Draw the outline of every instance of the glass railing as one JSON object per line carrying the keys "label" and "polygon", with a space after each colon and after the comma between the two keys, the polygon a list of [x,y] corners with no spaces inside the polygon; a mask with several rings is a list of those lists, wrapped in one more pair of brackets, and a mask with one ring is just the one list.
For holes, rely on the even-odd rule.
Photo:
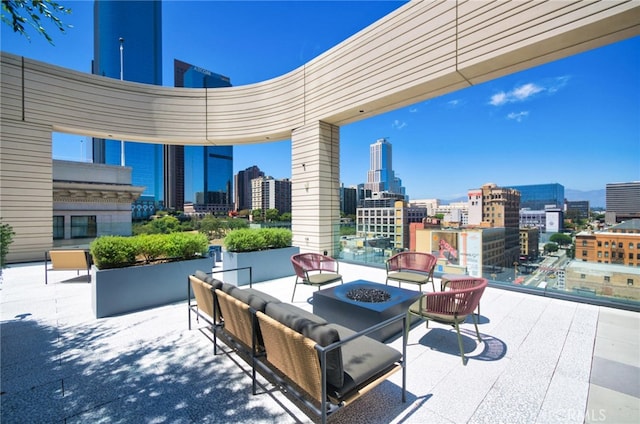
{"label": "glass railing", "polygon": [[[603,264],[591,264],[581,261],[576,261],[560,253],[539,258],[535,261],[527,262],[511,267],[483,266],[482,276],[488,279],[492,287],[517,291],[538,295],[640,312],[640,278],[640,268],[615,266],[618,269],[612,269],[607,273],[613,276],[607,283],[601,270]],[[338,256],[341,261],[384,269],[386,260],[397,251],[382,246],[377,242],[372,245],[366,243],[356,246],[343,246]],[[464,269],[440,260],[435,271],[436,278],[449,273],[466,273]],[[637,288],[629,287],[633,283]],[[575,271],[576,265],[580,269]],[[600,284],[595,280],[602,280]]]}

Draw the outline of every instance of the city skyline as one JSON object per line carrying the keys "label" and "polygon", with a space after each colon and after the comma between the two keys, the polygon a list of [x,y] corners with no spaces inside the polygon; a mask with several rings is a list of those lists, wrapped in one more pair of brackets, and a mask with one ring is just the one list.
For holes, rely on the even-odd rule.
{"label": "city skyline", "polygon": [[[478,85],[341,127],[341,182],[348,186],[366,182],[369,159],[369,146],[380,138],[388,138],[394,147],[393,168],[411,199],[430,198],[450,199],[465,196],[469,190],[491,181],[501,186],[558,183],[571,190],[603,190],[607,183],[640,181],[640,36]],[[258,82],[292,71],[403,4],[398,2],[177,2],[163,2],[163,86],[173,86],[173,60],[178,59],[229,77],[234,86]],[[56,44],[52,46],[31,30],[31,43],[2,24],[2,50],[89,73],[93,54],[93,2],[65,2],[73,11],[73,15],[63,17],[63,22],[74,25],[64,36],[47,27]],[[235,147],[233,174],[254,165],[275,178],[291,178],[290,141]],[[57,135],[54,141],[54,158],[76,160],[87,153],[81,136]]]}

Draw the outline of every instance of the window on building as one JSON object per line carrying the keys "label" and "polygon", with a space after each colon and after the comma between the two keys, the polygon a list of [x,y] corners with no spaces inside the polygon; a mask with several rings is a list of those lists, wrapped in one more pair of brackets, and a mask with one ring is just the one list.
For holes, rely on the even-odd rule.
{"label": "window on building", "polygon": [[629,249],[634,249],[634,244],[630,242],[629,245]]}
{"label": "window on building", "polygon": [[587,246],[587,242],[586,240],[582,240],[582,246],[585,247]]}
{"label": "window on building", "polygon": [[634,283],[633,279],[627,279],[627,285],[629,286],[633,286],[634,284]]}
{"label": "window on building", "polygon": [[64,216],[53,216],[53,239],[55,240],[60,239],[64,239]]}
{"label": "window on building", "polygon": [[604,252],[605,258],[608,258],[609,256],[609,252]]}
{"label": "window on building", "polygon": [[633,253],[628,253],[628,259],[631,260],[633,259]]}
{"label": "window on building", "polygon": [[604,276],[604,281],[606,282],[610,282],[610,276]]}
{"label": "window on building", "polygon": [[71,216],[71,238],[85,238],[96,237],[97,233],[96,216]]}
{"label": "window on building", "polygon": [[618,248],[622,249],[623,247],[623,243],[621,242],[618,243]]}
{"label": "window on building", "polygon": [[587,256],[587,250],[583,250],[582,252],[582,256],[585,257]]}
{"label": "window on building", "polygon": [[602,252],[600,251],[597,252],[597,257],[600,258],[602,258]]}
{"label": "window on building", "polygon": [[608,248],[609,246],[609,242],[605,242],[604,245],[605,248]]}
{"label": "window on building", "polygon": [[587,278],[586,277],[586,275],[584,274],[580,274],[580,278],[583,279]]}
{"label": "window on building", "polygon": [[598,247],[602,247],[602,241],[597,241],[597,245]]}

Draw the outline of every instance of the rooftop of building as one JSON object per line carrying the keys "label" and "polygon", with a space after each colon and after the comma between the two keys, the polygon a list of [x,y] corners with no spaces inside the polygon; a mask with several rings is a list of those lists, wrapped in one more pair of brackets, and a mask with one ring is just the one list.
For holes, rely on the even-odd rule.
{"label": "rooftop of building", "polygon": [[[290,423],[311,422],[307,415],[273,386],[262,380],[258,395],[251,395],[250,367],[231,352],[213,355],[210,341],[197,330],[188,330],[186,302],[95,320],[91,307],[91,285],[71,271],[52,272],[45,286],[43,263],[12,264],[4,270],[0,286],[1,352],[1,422],[118,422],[193,423],[197,422]],[[437,324],[418,324],[410,332],[407,350],[407,403],[400,403],[400,373],[331,418],[333,423],[458,423],[469,422],[540,423],[569,422],[636,423],[640,418],[640,313],[549,298],[489,287],[482,297],[479,329],[484,341],[476,346],[472,323],[462,325],[468,365],[462,366],[454,329]],[[385,270],[340,262],[340,270],[346,282],[361,279],[384,283]],[[253,285],[258,289],[290,302],[294,276]],[[311,311],[312,287],[298,287],[296,305]],[[401,341],[395,340],[389,344],[400,349]]]}

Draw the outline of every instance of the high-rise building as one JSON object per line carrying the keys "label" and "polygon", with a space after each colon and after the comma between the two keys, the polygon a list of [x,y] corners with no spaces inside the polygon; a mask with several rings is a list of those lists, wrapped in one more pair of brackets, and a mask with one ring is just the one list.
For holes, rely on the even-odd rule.
{"label": "high-rise building", "polygon": [[613,224],[631,219],[640,218],[640,180],[635,182],[619,183],[610,183],[606,184],[606,215],[605,219],[608,224]]}
{"label": "high-rise building", "polygon": [[358,189],[355,187],[344,187],[343,185],[340,189],[340,208],[341,212],[345,215],[355,215],[358,204],[357,199],[357,193]]}
{"label": "high-rise building", "polygon": [[264,173],[255,165],[238,172],[234,177],[234,202],[236,211],[252,209],[252,188],[251,181],[257,178],[264,177]]}
{"label": "high-rise building", "polygon": [[[94,57],[92,73],[108,77],[149,84],[162,85],[162,35],[161,31],[162,15],[162,1],[108,1],[96,0],[94,4]],[[124,165],[132,167],[132,185],[137,186],[144,186],[145,190],[132,206],[132,218],[145,218],[155,213],[156,207],[163,207],[163,146],[158,144],[142,143],[117,140],[93,139],[93,162],[112,165],[121,165],[124,157]],[[120,149],[124,143],[124,155]]]}
{"label": "high-rise building", "polygon": [[251,209],[262,209],[263,213],[268,209],[277,209],[281,213],[291,212],[291,180],[287,179],[274,179],[272,176],[255,178],[251,181],[252,187],[252,205]]}
{"label": "high-rise building", "polygon": [[469,213],[468,226],[504,228],[504,251],[502,263],[493,262],[495,265],[510,266],[519,259],[520,243],[519,225],[520,195],[519,191],[512,188],[502,188],[492,183],[484,184],[480,189],[470,190],[468,194]]}
{"label": "high-rise building", "polygon": [[367,174],[367,181],[364,188],[371,190],[372,193],[387,192],[406,196],[405,189],[402,185],[400,178],[396,177],[392,167],[392,145],[385,137],[370,145],[370,168]]}
{"label": "high-rise building", "polygon": [[[193,204],[194,210],[225,212],[233,209],[232,183],[233,179],[233,146],[186,146],[166,145],[164,149],[165,160],[164,164],[165,200],[166,207],[175,210],[183,210],[185,203]],[[232,86],[229,78],[178,60],[174,60],[174,85],[178,87],[199,88],[215,88]]]}
{"label": "high-rise building", "polygon": [[552,205],[556,208],[564,208],[564,203],[565,199],[564,194],[564,186],[557,183],[553,183],[549,184],[543,184],[527,185],[511,186],[505,187],[514,189],[520,192],[520,208],[527,208],[531,210],[545,210],[545,207]]}

